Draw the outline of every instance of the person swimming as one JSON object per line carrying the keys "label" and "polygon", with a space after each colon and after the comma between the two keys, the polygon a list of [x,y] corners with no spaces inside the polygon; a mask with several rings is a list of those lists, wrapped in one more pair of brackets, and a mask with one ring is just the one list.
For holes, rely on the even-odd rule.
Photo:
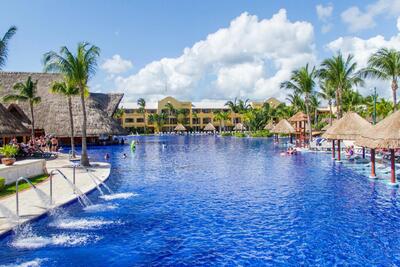
{"label": "person swimming", "polygon": [[106,153],[104,157],[107,161],[110,157],[109,153]]}
{"label": "person swimming", "polygon": [[123,159],[127,158],[127,154],[125,153],[124,152],[122,157]]}

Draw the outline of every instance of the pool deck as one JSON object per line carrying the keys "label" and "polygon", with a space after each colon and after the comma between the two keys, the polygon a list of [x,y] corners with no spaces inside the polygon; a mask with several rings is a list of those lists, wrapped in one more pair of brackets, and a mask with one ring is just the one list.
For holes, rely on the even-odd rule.
{"label": "pool deck", "polygon": [[[32,188],[19,192],[19,220],[16,215],[16,198],[15,194],[5,197],[0,199],[0,236],[8,232],[18,225],[22,224],[39,217],[45,214],[53,208],[59,207],[77,199],[77,195],[73,193],[71,186],[62,177],[58,172],[53,177],[53,204],[49,208],[49,203],[45,203],[38,195],[38,192]],[[71,182],[73,175],[73,169],[67,155],[61,154],[57,159],[46,161],[48,173],[55,169],[60,169]],[[84,169],[76,168],[76,186],[84,193],[92,191],[96,186],[89,174]],[[98,177],[99,180],[103,181],[107,180],[110,174],[110,164],[101,162],[91,162],[92,166],[90,169],[91,173]],[[50,179],[36,185],[39,190],[39,194],[45,196],[44,198],[49,202],[50,186]],[[10,216],[15,218],[9,219]]]}

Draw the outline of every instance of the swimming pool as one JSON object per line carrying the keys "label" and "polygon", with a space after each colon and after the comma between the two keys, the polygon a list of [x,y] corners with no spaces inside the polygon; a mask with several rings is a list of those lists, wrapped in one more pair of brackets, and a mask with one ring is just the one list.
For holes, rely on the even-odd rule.
{"label": "swimming pool", "polygon": [[[137,137],[141,141],[132,155],[129,146],[91,147],[90,152],[92,159],[102,160],[105,153],[110,153],[113,173],[107,183],[116,194],[100,198],[98,191],[88,195],[95,205],[85,210],[76,202],[19,230],[18,234],[5,236],[1,239],[0,264],[36,264],[44,266],[125,266],[150,265],[154,266],[179,265],[318,265],[400,265],[400,206],[398,190],[370,180],[346,165],[332,162],[329,154],[317,153],[303,153],[296,156],[280,156],[281,149],[267,139],[236,138],[207,136],[164,136],[160,137]],[[128,153],[128,159],[122,159],[122,153]],[[163,141],[168,146],[162,147]]]}

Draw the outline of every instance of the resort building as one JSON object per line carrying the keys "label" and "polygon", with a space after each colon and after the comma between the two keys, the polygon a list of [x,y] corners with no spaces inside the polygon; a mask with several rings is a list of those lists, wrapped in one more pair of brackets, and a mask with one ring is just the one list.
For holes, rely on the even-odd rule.
{"label": "resort building", "polygon": [[[67,103],[67,98],[61,95],[51,93],[50,88],[52,83],[63,80],[60,74],[45,73],[11,72],[0,72],[0,98],[2,99],[5,95],[16,92],[12,87],[19,82],[25,82],[30,76],[35,83],[37,80],[37,96],[41,96],[41,102],[34,106],[35,130],[35,135],[53,135],[58,137],[60,142],[64,144],[69,143],[70,137],[69,111]],[[111,140],[113,135],[118,135],[125,134],[125,130],[120,125],[113,117],[124,94],[114,94],[90,93],[86,99],[87,129],[88,143],[97,143],[103,141]],[[31,129],[31,122],[29,106],[27,102],[3,103],[7,110],[11,116],[26,128]],[[82,119],[82,109],[79,96],[72,98],[72,110],[74,122],[74,130],[76,138],[76,142],[80,143]]]}
{"label": "resort building", "polygon": [[[199,102],[181,101],[169,96],[160,100],[156,103],[150,103],[146,105],[144,112],[143,112],[136,103],[126,103],[121,105],[124,111],[122,118],[122,126],[139,132],[143,131],[145,127],[150,132],[155,132],[155,126],[148,118],[153,114],[159,114],[163,112],[168,114],[164,124],[160,130],[161,131],[171,132],[180,123],[186,127],[186,129],[194,131],[203,131],[207,124],[211,123],[218,131],[221,126],[227,130],[232,130],[236,124],[243,122],[243,116],[244,115],[232,112],[230,108],[225,105],[226,101],[207,101]],[[266,102],[275,107],[281,103],[280,101],[275,98],[270,98],[263,102],[250,102],[250,105],[254,108],[261,108],[264,103]],[[229,112],[229,118],[225,121],[217,120],[219,119],[215,115],[221,112]],[[175,111],[169,112],[171,111],[167,108],[172,106]]]}

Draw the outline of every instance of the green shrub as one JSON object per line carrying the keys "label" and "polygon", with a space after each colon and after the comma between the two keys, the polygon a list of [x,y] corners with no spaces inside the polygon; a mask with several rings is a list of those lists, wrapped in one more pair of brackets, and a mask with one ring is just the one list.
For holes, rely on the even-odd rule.
{"label": "green shrub", "polygon": [[250,136],[253,137],[270,137],[274,134],[272,134],[267,130],[260,130],[250,133]]}
{"label": "green shrub", "polygon": [[242,132],[241,132],[235,132],[233,135],[233,136],[241,138],[246,137],[248,136],[244,133]]}
{"label": "green shrub", "polygon": [[9,158],[15,157],[18,153],[19,148],[12,145],[4,145],[4,146],[0,148],[0,155],[1,153],[4,157]]}
{"label": "green shrub", "polygon": [[232,133],[226,132],[224,132],[220,135],[223,136],[232,136]]}
{"label": "green shrub", "polygon": [[0,178],[0,191],[3,191],[5,187],[5,178],[1,177]]}

